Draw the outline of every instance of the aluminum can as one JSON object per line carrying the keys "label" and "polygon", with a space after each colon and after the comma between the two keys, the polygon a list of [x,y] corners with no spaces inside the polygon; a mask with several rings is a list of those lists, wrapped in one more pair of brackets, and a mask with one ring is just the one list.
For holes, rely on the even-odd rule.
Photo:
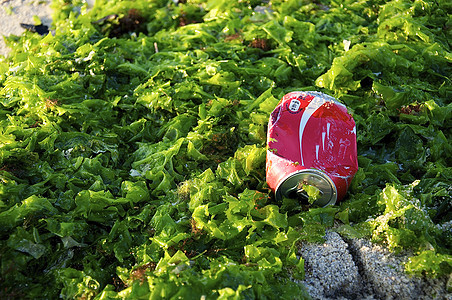
{"label": "aluminum can", "polygon": [[[333,205],[344,197],[353,178],[358,169],[357,155],[356,128],[353,117],[349,114],[346,107],[334,98],[323,93],[309,91],[303,92],[299,91],[289,93],[284,96],[271,114],[268,125],[267,140],[266,175],[267,183],[275,194],[276,199],[280,201],[283,197],[297,198],[301,201],[314,206],[322,206]],[[314,186],[318,191],[315,201],[308,202],[308,197],[305,186]]]}

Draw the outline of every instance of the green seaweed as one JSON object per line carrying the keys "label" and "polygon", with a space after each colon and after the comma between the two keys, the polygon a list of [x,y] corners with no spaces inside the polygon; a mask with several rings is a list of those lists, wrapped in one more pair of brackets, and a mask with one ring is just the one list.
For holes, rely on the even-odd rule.
{"label": "green seaweed", "polygon": [[[309,1],[291,0],[253,1],[190,0],[114,1],[98,0],[90,10],[84,1],[53,0],[53,33],[43,36],[29,32],[6,38],[12,53],[0,59],[0,297],[5,298],[121,299],[160,298],[267,298],[310,299],[304,287],[293,280],[304,277],[304,260],[296,252],[300,241],[321,242],[326,229],[333,229],[346,237],[370,238],[394,251],[410,250],[413,254],[405,266],[407,272],[419,276],[447,276],[451,268],[452,171],[451,124],[452,96],[451,73],[452,7],[448,1]],[[358,158],[360,167],[343,202],[331,207],[308,209],[293,198],[276,202],[265,181],[266,128],[270,114],[284,93],[298,90],[317,90],[330,94],[348,106],[357,124]]]}

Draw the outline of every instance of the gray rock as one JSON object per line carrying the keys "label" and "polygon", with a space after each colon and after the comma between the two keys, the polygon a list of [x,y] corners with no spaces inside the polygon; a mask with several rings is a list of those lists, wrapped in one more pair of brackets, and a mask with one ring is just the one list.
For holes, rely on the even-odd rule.
{"label": "gray rock", "polygon": [[354,239],[348,241],[350,251],[354,257],[356,262],[359,266],[361,275],[368,284],[372,286],[375,294],[379,299],[386,299],[390,300],[395,299],[409,300],[414,299],[452,299],[452,293],[447,293],[447,278],[434,279],[430,278],[421,278],[407,275],[404,271],[404,263],[408,260],[409,254],[403,254],[397,255],[390,252],[382,246],[372,244],[370,241],[362,239]]}
{"label": "gray rock", "polygon": [[362,281],[358,268],[354,262],[352,255],[348,251],[348,246],[340,236],[340,235],[334,232],[328,232],[325,236],[325,242],[322,244],[314,244],[306,243],[301,246],[299,253],[305,261],[305,278],[302,282],[305,286],[310,294],[315,299],[348,299],[359,294],[361,295],[362,289],[361,285]]}
{"label": "gray rock", "polygon": [[447,291],[447,278],[434,279],[428,278],[411,277],[404,272],[403,265],[408,259],[408,254],[397,255],[378,245],[374,245],[370,241],[363,239],[344,240],[340,235],[334,232],[327,232],[325,236],[325,242],[321,244],[303,243],[299,249],[299,254],[305,261],[305,279],[298,282],[304,285],[313,299],[325,300],[338,299],[344,300],[359,299],[372,300],[379,299],[384,300],[441,299],[452,300],[452,293]]}
{"label": "gray rock", "polygon": [[379,299],[399,299],[404,300],[417,299],[421,289],[420,285],[421,281],[419,278],[409,278],[403,271],[403,258],[395,255],[380,246],[372,245],[368,240],[350,240],[350,249],[353,254],[358,265],[360,265],[362,277],[372,286],[375,293]]}

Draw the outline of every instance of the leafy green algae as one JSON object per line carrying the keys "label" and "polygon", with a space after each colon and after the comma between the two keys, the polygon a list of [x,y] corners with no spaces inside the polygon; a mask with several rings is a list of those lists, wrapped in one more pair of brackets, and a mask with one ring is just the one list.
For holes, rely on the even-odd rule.
{"label": "leafy green algae", "polygon": [[308,201],[311,205],[312,204],[321,197],[321,193],[320,189],[312,185],[306,184],[303,183],[302,188],[303,191],[306,192],[306,193],[308,197]]}
{"label": "leafy green algae", "polygon": [[[273,298],[310,298],[303,288],[290,280],[304,277],[304,260],[297,253],[298,241],[319,241],[335,221],[344,224],[335,230],[346,236],[369,237],[395,251],[411,250],[414,254],[405,267],[410,274],[441,276],[451,271],[451,117],[451,5],[446,1],[347,1],[340,3],[325,1],[166,1],[98,1],[89,11],[83,1],[53,1],[55,35],[28,34],[7,39],[12,51],[8,58],[0,58],[0,263],[1,295],[5,297],[110,299],[115,298]],[[348,196],[339,206],[308,210],[289,198],[277,204],[265,184],[265,134],[269,115],[283,94],[291,91],[317,89],[332,95],[347,105],[357,122],[359,171],[352,182]]]}

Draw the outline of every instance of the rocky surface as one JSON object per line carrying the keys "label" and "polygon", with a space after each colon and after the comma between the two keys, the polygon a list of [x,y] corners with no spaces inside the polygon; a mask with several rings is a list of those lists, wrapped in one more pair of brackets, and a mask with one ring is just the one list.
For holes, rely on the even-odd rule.
{"label": "rocky surface", "polygon": [[306,287],[311,296],[315,299],[322,299],[326,300],[333,299],[383,299],[387,300],[398,299],[406,300],[417,299],[445,299],[452,300],[452,294],[446,291],[447,278],[433,279],[411,277],[404,273],[403,264],[409,256],[403,255],[396,255],[377,245],[373,244],[367,240],[361,239],[345,240],[338,234],[334,232],[328,232],[325,236],[325,242],[321,244],[303,244],[299,250],[299,254],[305,259],[305,278],[302,282]]}

